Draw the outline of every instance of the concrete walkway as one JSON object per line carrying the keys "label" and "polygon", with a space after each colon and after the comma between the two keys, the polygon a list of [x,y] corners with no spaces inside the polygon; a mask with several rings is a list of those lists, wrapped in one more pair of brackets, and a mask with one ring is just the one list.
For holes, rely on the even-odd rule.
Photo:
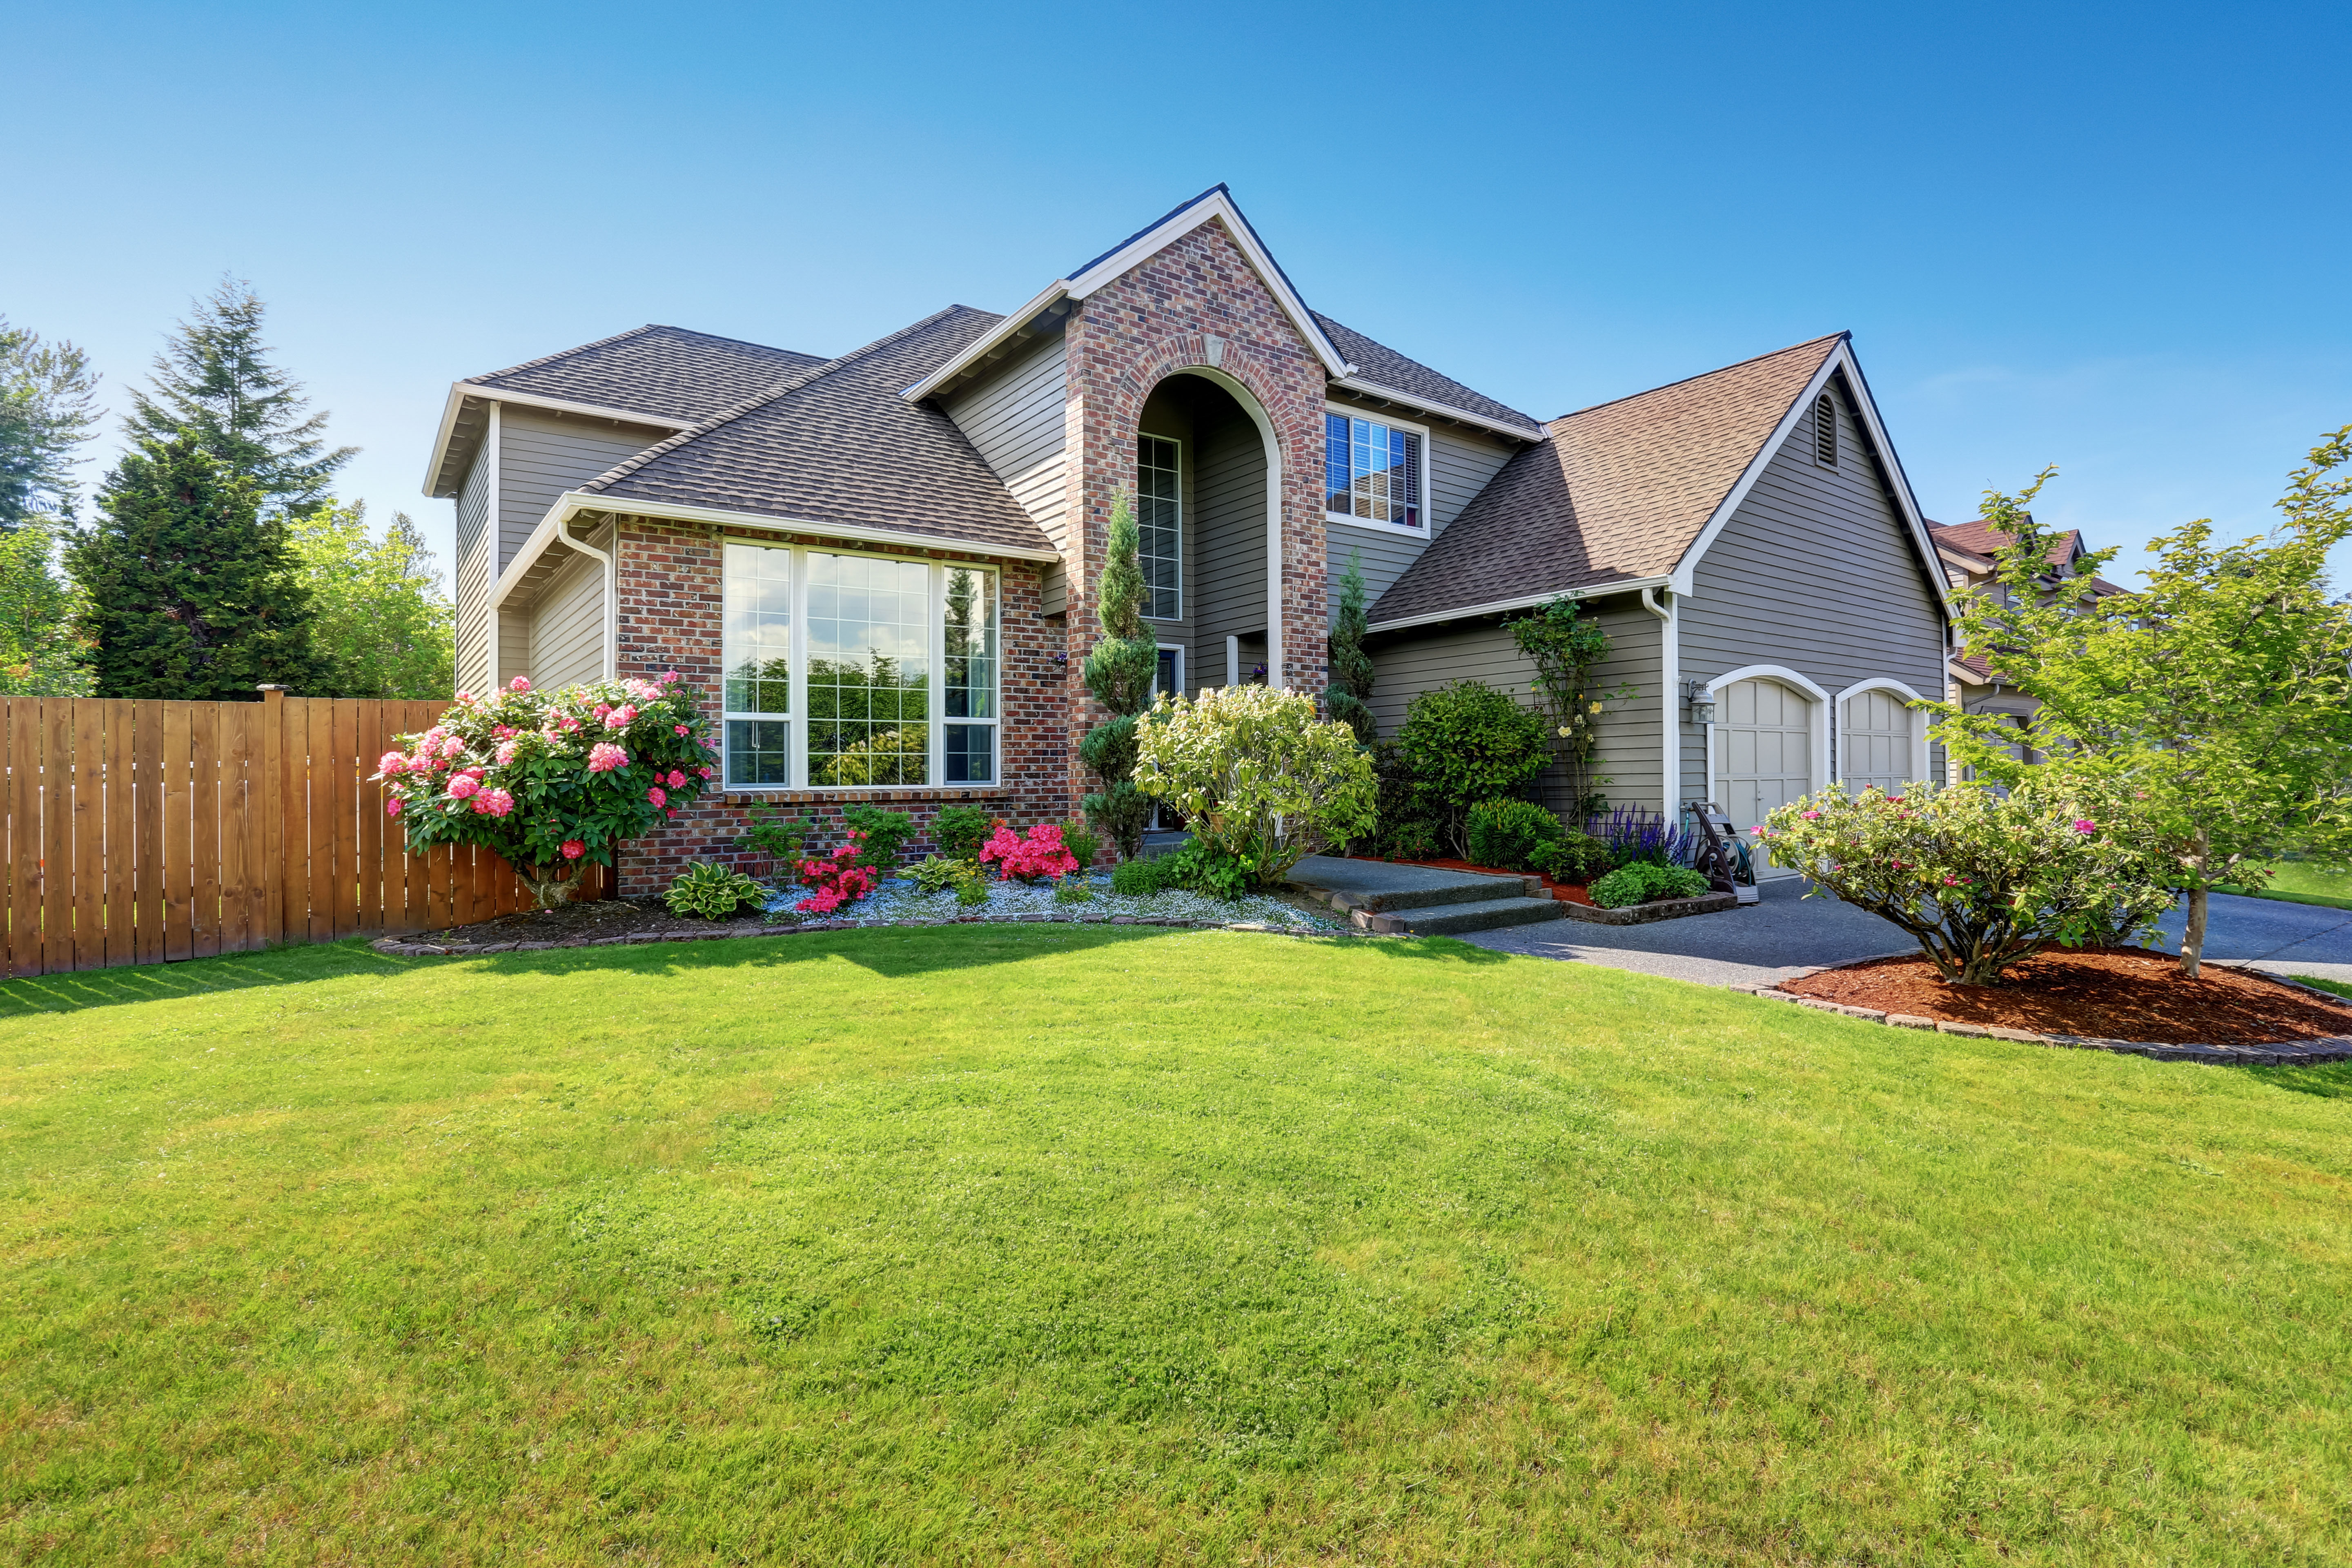
{"label": "concrete walkway", "polygon": [[[1739,910],[1632,927],[1611,927],[1568,921],[1465,934],[1460,940],[1497,951],[1597,963],[1710,984],[1756,985],[1774,984],[1804,969],[1888,953],[1916,952],[1916,942],[1898,927],[1823,894],[1804,899],[1801,881],[1787,879],[1766,883],[1759,904]],[[2308,975],[2352,984],[2352,910],[2217,894],[2211,896],[2206,955],[2279,973]],[[2175,952],[2185,916],[2178,910],[2164,921],[2165,948]]]}

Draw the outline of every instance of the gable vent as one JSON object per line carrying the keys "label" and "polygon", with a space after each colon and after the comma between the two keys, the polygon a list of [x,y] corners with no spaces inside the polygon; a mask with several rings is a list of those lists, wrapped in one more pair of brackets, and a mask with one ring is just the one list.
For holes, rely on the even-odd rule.
{"label": "gable vent", "polygon": [[1838,462],[1838,435],[1835,401],[1832,395],[1825,393],[1817,399],[1814,410],[1814,439],[1817,462],[1822,466],[1834,468]]}

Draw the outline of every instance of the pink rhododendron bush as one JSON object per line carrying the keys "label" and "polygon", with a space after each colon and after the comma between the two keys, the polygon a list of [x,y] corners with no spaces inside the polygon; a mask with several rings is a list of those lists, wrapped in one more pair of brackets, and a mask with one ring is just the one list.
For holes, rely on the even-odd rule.
{"label": "pink rhododendron bush", "polygon": [[877,884],[879,872],[866,858],[867,832],[851,827],[845,842],[827,857],[800,860],[795,870],[801,881],[813,891],[794,905],[795,911],[828,915],[845,905],[871,894]]}
{"label": "pink rhododendron bush", "polygon": [[388,787],[387,811],[402,825],[412,854],[443,843],[487,846],[514,867],[541,909],[564,901],[582,864],[612,865],[616,845],[649,833],[697,799],[715,775],[716,742],[689,688],[672,670],[657,681],[631,679],[538,691],[523,678],[487,698],[462,692],[440,722],[384,754],[373,777]]}
{"label": "pink rhododendron bush", "polygon": [[2005,796],[1986,785],[1915,785],[1900,795],[1835,786],[1776,809],[1755,832],[1773,865],[1798,870],[1842,900],[1882,916],[1914,936],[1946,983],[1997,985],[2005,968],[2051,946],[2117,945],[2148,936],[2175,897],[2119,795],[2029,784]]}
{"label": "pink rhododendron bush", "polygon": [[1204,690],[1196,698],[1161,696],[1138,728],[1134,781],[1144,795],[1171,804],[1184,815],[1195,838],[1239,861],[1260,889],[1277,888],[1302,857],[1366,833],[1374,822],[1378,791],[1370,763],[1347,723],[1319,720],[1314,698],[1286,689],[1245,685]]}

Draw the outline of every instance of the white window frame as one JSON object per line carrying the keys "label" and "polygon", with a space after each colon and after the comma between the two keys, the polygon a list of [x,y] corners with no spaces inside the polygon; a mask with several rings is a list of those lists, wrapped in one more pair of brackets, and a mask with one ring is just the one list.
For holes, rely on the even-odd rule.
{"label": "white window frame", "polygon": [[[1188,521],[1183,498],[1184,443],[1181,438],[1139,429],[1139,469],[1141,437],[1168,443],[1177,450],[1177,523],[1176,584],[1177,614],[1168,616],[1142,614],[1139,618],[1165,623],[1185,620],[1186,583],[1183,563]],[[1146,599],[1150,596],[1147,584]]]}
{"label": "white window frame", "polygon": [[[1005,654],[1002,569],[985,563],[927,561],[881,551],[784,544],[726,535],[721,541],[719,789],[723,794],[756,795],[803,792],[849,795],[888,790],[997,791],[1003,788],[1002,735]],[[812,785],[808,781],[809,700],[807,642],[808,557],[813,554],[858,557],[927,567],[929,573],[927,657],[930,667],[927,709],[926,784],[919,784]],[[791,555],[791,678],[795,710],[786,716],[746,714],[741,718],[788,721],[788,784],[732,784],[727,752],[729,710],[724,708],[724,626],[727,610],[723,549],[728,545],[782,551]],[[946,714],[945,603],[948,574],[962,569],[988,577],[998,625],[993,717],[950,720]],[[996,731],[992,748],[994,779],[986,783],[949,783],[944,780],[945,729],[949,722],[986,726]]]}
{"label": "white window frame", "polygon": [[[1836,694],[1836,768],[1838,783],[1847,783],[1852,748],[1847,703],[1851,699],[1878,689],[1899,695],[1909,704],[1924,700],[1920,694],[1900,680],[1890,678],[1871,678],[1849,686]],[[1910,776],[1906,783],[1929,782],[1929,748],[1925,714],[1915,708],[1906,709],[1912,725],[1909,740]]]}
{"label": "white window frame", "polygon": [[[1420,479],[1422,491],[1418,502],[1423,522],[1417,527],[1384,521],[1359,518],[1325,509],[1326,524],[1343,524],[1357,529],[1423,541],[1433,539],[1434,528],[1432,501],[1432,473],[1433,448],[1428,426],[1368,408],[1328,401],[1325,405],[1326,414],[1369,420],[1415,436],[1421,443]],[[1328,465],[1318,470],[1318,485],[1328,497]],[[1328,464],[1328,447],[1323,459]]]}

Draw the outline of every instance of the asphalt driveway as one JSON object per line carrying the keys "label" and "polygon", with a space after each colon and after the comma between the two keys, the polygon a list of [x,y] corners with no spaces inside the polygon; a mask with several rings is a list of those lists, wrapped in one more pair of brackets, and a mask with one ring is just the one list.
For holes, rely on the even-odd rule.
{"label": "asphalt driveway", "polygon": [[[1916,952],[1916,943],[1899,928],[1822,893],[1805,899],[1801,882],[1790,879],[1766,884],[1759,904],[1739,910],[1632,927],[1601,926],[1566,920],[1465,935],[1461,940],[1498,951],[1603,964],[1711,984],[1756,985],[1774,983],[1803,969],[1894,952]],[[2352,910],[2217,894],[2211,896],[2206,954],[2283,974],[2301,974],[2352,983]],[[2165,949],[2176,952],[2185,916],[2178,909],[2164,921]]]}

